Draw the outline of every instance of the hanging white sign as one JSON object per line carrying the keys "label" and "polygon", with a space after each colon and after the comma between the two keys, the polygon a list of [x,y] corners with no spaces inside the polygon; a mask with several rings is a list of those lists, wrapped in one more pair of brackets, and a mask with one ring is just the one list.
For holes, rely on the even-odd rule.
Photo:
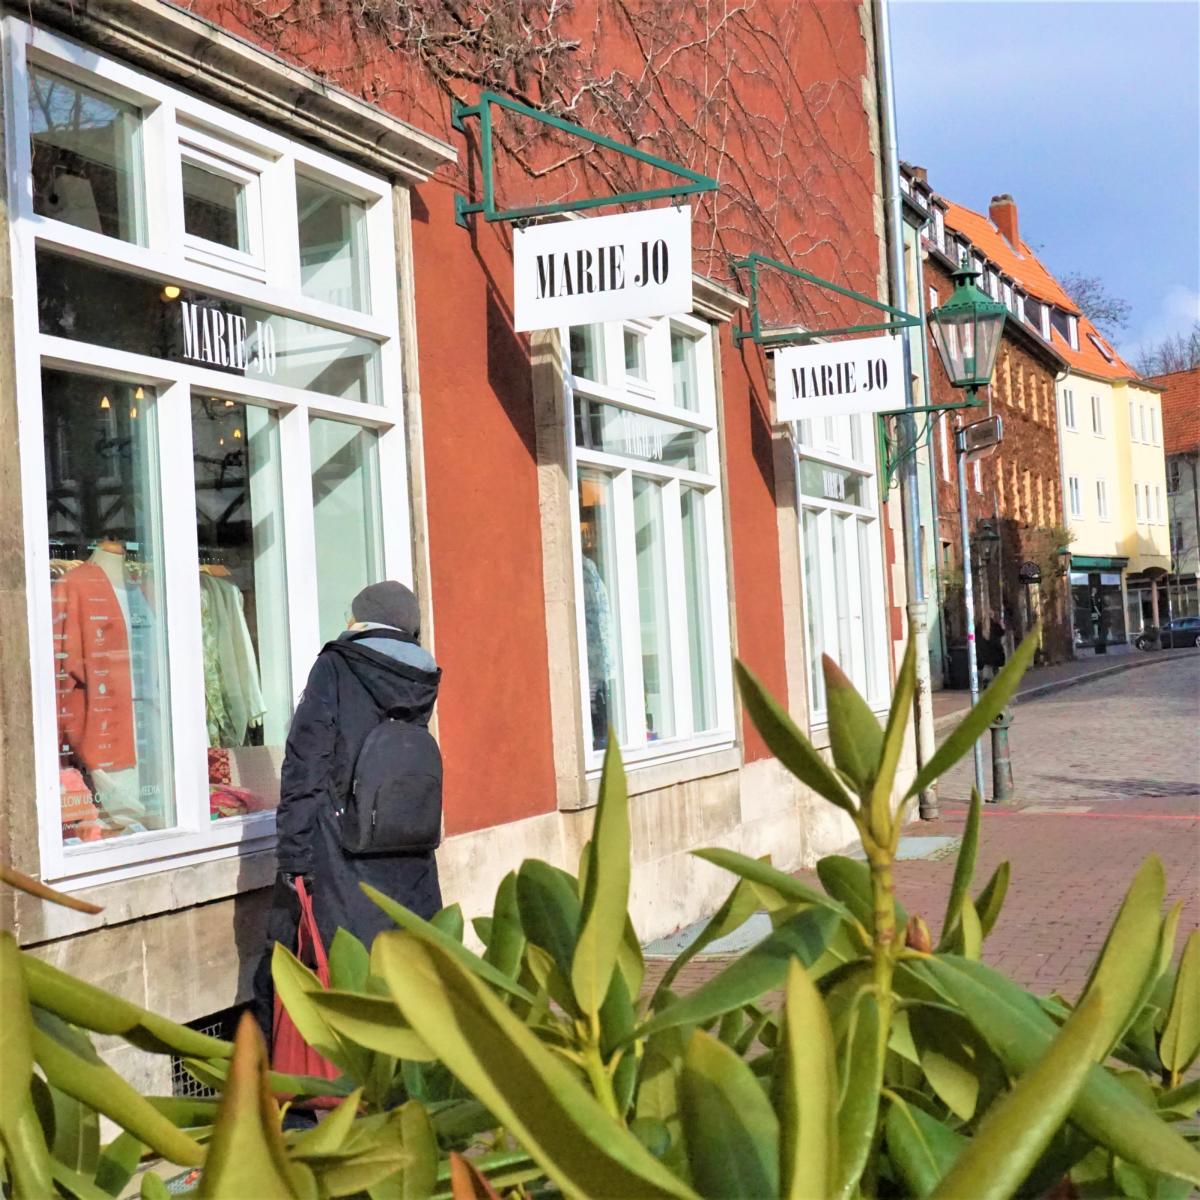
{"label": "hanging white sign", "polygon": [[516,331],[644,317],[657,317],[690,312],[692,299],[691,207],[671,207],[518,228],[514,231],[514,311]]}
{"label": "hanging white sign", "polygon": [[886,335],[838,342],[784,347],[774,351],[776,414],[778,422],[791,422],[813,417],[888,411],[904,407],[903,352],[900,337]]}

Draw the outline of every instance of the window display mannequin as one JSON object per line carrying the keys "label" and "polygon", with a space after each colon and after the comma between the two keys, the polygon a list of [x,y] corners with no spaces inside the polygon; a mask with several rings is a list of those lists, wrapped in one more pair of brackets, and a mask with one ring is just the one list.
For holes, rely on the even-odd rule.
{"label": "window display mannequin", "polygon": [[102,825],[110,831],[140,832],[147,824],[146,790],[142,784],[156,782],[158,773],[146,761],[153,732],[146,707],[155,700],[150,670],[154,617],[140,588],[129,577],[123,543],[107,539],[99,541],[88,560],[55,582],[52,592],[60,749],[89,774]]}

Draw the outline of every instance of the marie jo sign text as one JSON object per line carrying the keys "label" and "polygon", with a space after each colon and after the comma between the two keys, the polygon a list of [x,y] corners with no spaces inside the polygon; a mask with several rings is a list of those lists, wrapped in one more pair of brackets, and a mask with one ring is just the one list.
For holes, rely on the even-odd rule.
{"label": "marie jo sign text", "polygon": [[516,331],[527,331],[558,326],[687,313],[692,308],[691,207],[683,206],[520,228],[514,231],[514,310]]}
{"label": "marie jo sign text", "polygon": [[895,410],[905,406],[902,344],[899,338],[887,335],[839,342],[787,347],[774,351],[774,366],[777,421],[792,422],[812,417]]}

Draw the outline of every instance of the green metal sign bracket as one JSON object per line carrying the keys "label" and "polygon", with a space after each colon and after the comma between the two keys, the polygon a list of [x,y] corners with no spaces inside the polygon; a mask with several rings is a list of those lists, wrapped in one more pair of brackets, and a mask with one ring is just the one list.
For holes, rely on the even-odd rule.
{"label": "green metal sign bracket", "polygon": [[[979,408],[984,404],[977,397],[966,401],[943,405],[921,405],[876,414],[877,418],[884,476],[883,494],[890,492],[901,465],[931,440],[935,415],[958,409]],[[889,427],[889,420],[907,415],[914,415],[914,437],[912,443],[901,448],[897,437]],[[924,420],[918,432],[915,419],[916,415],[924,415]]]}
{"label": "green metal sign bracket", "polygon": [[[465,134],[467,118],[478,118],[480,126],[482,201],[470,202],[462,194],[455,197],[455,221],[465,228],[471,215],[480,212],[487,222],[511,222],[535,217],[587,210],[609,205],[640,202],[714,191],[719,187],[716,180],[675,163],[605,136],[497,93],[484,91],[474,106],[455,101],[452,110],[452,126]],[[504,109],[676,176],[679,181],[659,188],[508,209],[497,209],[495,195],[495,160],[493,107]]]}
{"label": "green metal sign bracket", "polygon": [[[879,332],[893,332],[922,324],[919,317],[798,268],[753,251],[744,258],[732,260],[733,270],[745,270],[749,272],[751,326],[749,330],[734,327],[732,335],[736,346],[749,339],[760,345],[805,344],[815,339],[840,335]],[[759,275],[762,268],[775,270],[862,303],[887,315],[890,319],[882,322],[848,326],[831,329],[803,330],[763,329],[759,302]]]}

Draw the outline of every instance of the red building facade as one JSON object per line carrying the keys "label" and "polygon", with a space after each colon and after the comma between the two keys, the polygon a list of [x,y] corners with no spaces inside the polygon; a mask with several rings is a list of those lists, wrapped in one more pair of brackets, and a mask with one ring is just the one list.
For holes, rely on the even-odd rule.
{"label": "red building facade", "polygon": [[[877,709],[886,708],[901,629],[897,521],[878,485],[873,423],[845,418],[787,431],[773,420],[769,357],[730,333],[748,318],[744,282],[730,262],[755,250],[886,300],[874,37],[869,6],[761,0],[730,14],[606,3],[571,6],[228,0],[102,0],[82,6],[38,0],[5,8],[12,269],[2,283],[13,313],[0,401],[14,429],[0,484],[16,533],[1,591],[14,622],[0,664],[5,710],[4,850],[19,867],[103,904],[115,920],[17,906],[9,915],[25,945],[179,1019],[194,1020],[243,1000],[274,871],[272,802],[289,714],[320,644],[337,633],[357,586],[387,576],[411,580],[422,602],[425,640],[445,671],[436,727],[446,764],[443,892],[473,916],[528,854],[573,866],[588,834],[607,726],[615,726],[629,770],[635,836],[633,902],[644,935],[660,935],[709,911],[726,885],[688,851],[720,843],[794,867],[846,842],[846,826],[777,766],[744,720],[731,682],[731,657],[743,659],[820,744],[826,738],[819,654],[838,656]],[[503,222],[456,223],[455,196],[481,196],[479,121],[455,128],[453,107],[491,89],[718,180],[719,190],[693,199],[694,310],[650,321],[513,332],[512,229]],[[131,602],[128,661],[138,761],[114,771],[82,759],[55,719],[53,594],[81,563],[109,564],[114,595]],[[662,173],[534,122],[502,120],[495,131],[497,198],[505,206],[547,203],[662,185]],[[863,319],[853,303],[825,291],[767,285],[762,300],[766,323],[821,329]],[[123,980],[130,960],[151,963],[140,982]]]}

